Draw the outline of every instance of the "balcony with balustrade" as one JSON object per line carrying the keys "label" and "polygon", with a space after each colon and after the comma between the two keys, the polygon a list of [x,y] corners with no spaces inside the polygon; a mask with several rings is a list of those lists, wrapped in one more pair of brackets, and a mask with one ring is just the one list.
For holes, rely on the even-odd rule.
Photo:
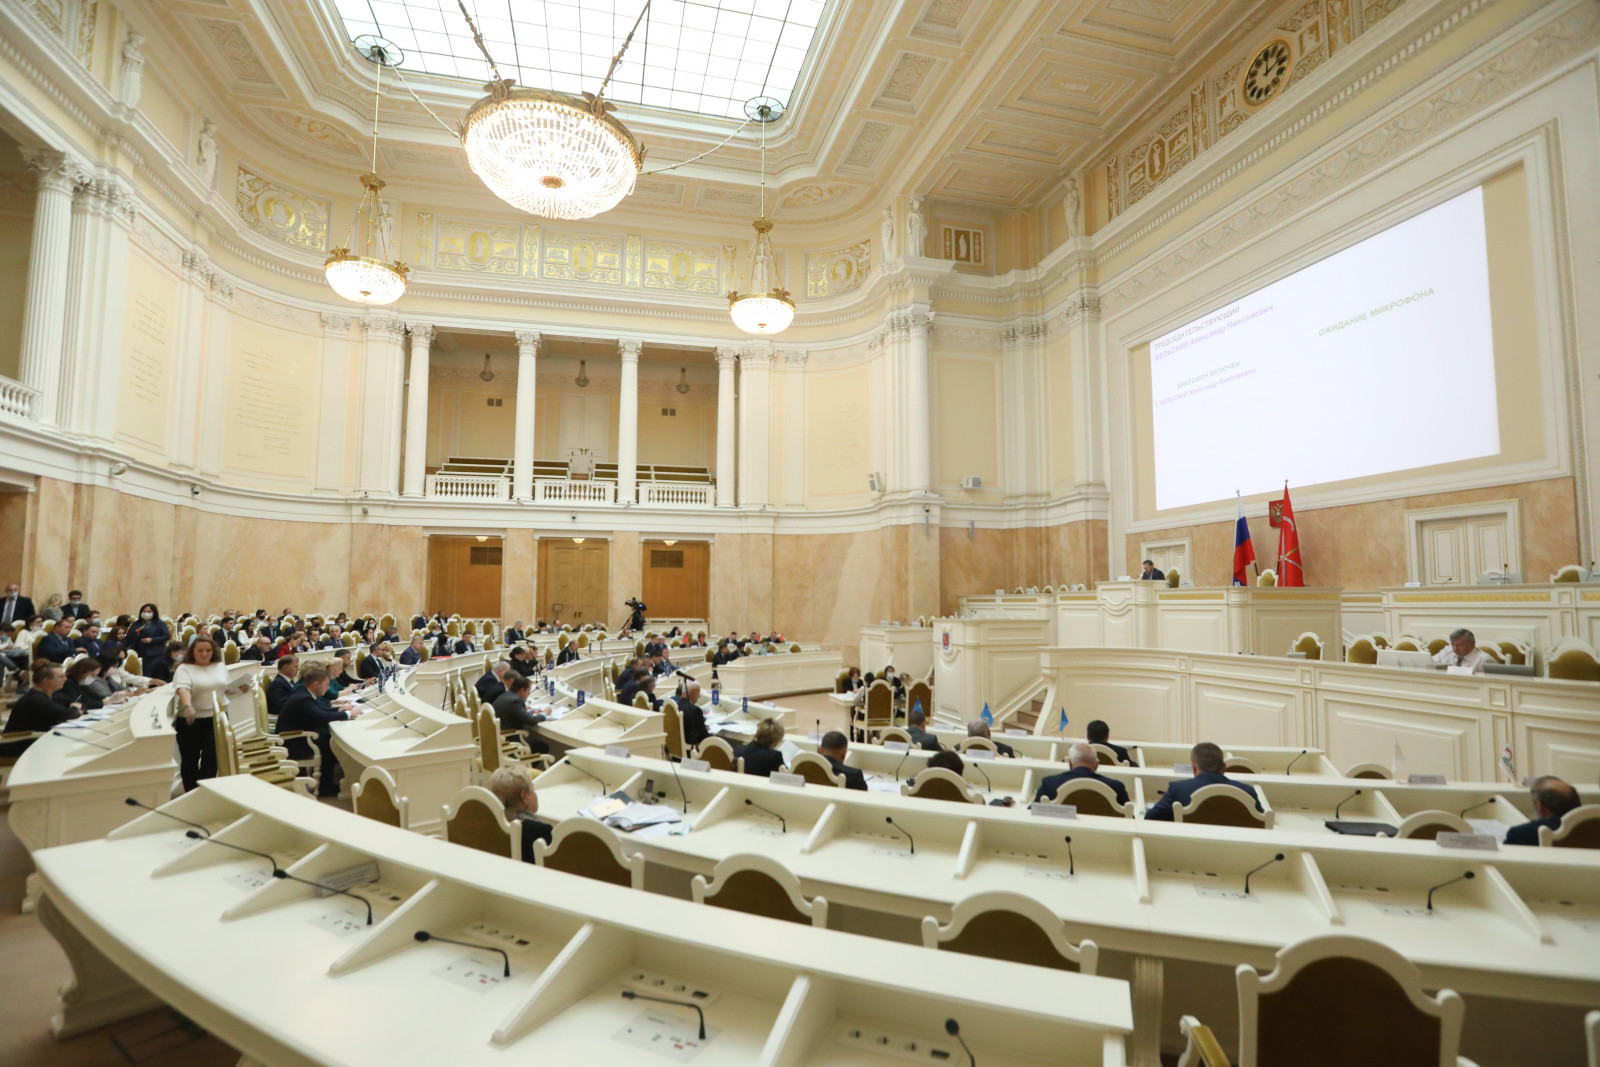
{"label": "balcony with balustrade", "polygon": [[[565,507],[607,506],[620,504],[618,466],[614,463],[593,464],[590,473],[574,470],[567,462],[542,460],[534,462],[532,504]],[[462,502],[509,502],[512,498],[512,460],[495,458],[453,457],[425,477],[425,494],[428,499]],[[640,464],[638,470],[634,505],[678,508],[712,508],[715,504],[715,481],[705,467]]]}

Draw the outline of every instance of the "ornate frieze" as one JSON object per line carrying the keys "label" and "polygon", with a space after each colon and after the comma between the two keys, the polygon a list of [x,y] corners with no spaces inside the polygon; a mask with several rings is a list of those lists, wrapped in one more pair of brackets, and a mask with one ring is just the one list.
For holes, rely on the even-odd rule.
{"label": "ornate frieze", "polygon": [[863,285],[871,270],[872,241],[867,239],[844,248],[806,253],[806,295],[812,298],[825,298],[855,291]]}
{"label": "ornate frieze", "polygon": [[294,246],[317,251],[327,250],[330,202],[281,184],[258,174],[241,164],[237,169],[236,192],[236,209],[247,225],[261,233]]}

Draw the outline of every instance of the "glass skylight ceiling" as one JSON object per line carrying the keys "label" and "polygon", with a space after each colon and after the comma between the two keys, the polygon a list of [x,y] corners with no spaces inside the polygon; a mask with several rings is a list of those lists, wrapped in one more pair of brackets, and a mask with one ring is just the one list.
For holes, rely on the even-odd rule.
{"label": "glass skylight ceiling", "polygon": [[[825,5],[825,0],[655,0],[606,92],[607,99],[744,120],[744,101],[761,95],[776,98],[787,106]],[[611,61],[643,7],[644,0],[467,0],[467,6],[502,74],[521,85],[577,94],[596,91]],[[487,82],[491,75],[454,0],[334,0],[350,38],[376,33],[405,51],[404,69]]]}

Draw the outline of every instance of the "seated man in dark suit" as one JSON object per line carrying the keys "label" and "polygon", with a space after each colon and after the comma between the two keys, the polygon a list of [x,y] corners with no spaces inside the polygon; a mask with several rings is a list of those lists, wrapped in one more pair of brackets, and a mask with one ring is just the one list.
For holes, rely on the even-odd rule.
{"label": "seated man in dark suit", "polygon": [[272,639],[263,634],[257,637],[252,645],[241,654],[241,659],[264,662],[272,662]]}
{"label": "seated man in dark suit", "polygon": [[277,675],[267,685],[265,696],[269,715],[276,716],[281,715],[284,708],[295,689],[299,670],[299,663],[297,658],[291,655],[277,661]]}
{"label": "seated man in dark suit", "polygon": [[63,617],[72,620],[88,619],[92,613],[92,609],[83,600],[83,593],[78,590],[71,590],[68,595],[68,602],[62,606]]}
{"label": "seated man in dark suit", "polygon": [[524,641],[525,637],[524,623],[520,620],[516,620],[512,626],[507,628],[503,633],[504,642],[509,645],[514,645]]}
{"label": "seated man in dark suit", "polygon": [[531,677],[535,672],[536,667],[532,650],[525,646],[518,646],[510,649],[507,665],[513,672],[524,677]]}
{"label": "seated man in dark suit", "polygon": [[1155,566],[1153,561],[1147,559],[1142,562],[1142,572],[1139,580],[1166,581],[1166,574]]}
{"label": "seated man in dark suit", "polygon": [[50,625],[49,629],[35,648],[35,657],[59,664],[63,663],[75,653],[71,636],[72,621],[64,617]]}
{"label": "seated man in dark suit", "polygon": [[[993,740],[989,724],[981,718],[970,721],[967,728],[969,737],[981,737]],[[995,741],[997,756],[1008,758],[1015,758],[1015,752],[1012,747],[1002,742]]]}
{"label": "seated man in dark suit", "polygon": [[867,790],[864,773],[858,768],[848,766],[844,762],[848,749],[848,740],[845,734],[839,731],[830,731],[824,735],[818,744],[817,752],[828,760],[834,772],[844,777],[846,788],[860,790]]}
{"label": "seated man in dark suit", "polygon": [[104,650],[103,643],[100,639],[100,626],[94,622],[85,625],[81,634],[74,642],[75,649],[97,660]]}
{"label": "seated man in dark suit", "polygon": [[1108,786],[1114,791],[1118,804],[1127,804],[1129,800],[1126,786],[1121,782],[1098,773],[1098,756],[1088,744],[1073,744],[1067,750],[1068,771],[1047,777],[1041,783],[1033,799],[1035,803],[1052,801],[1061,787],[1069,782],[1081,779],[1092,779]]}
{"label": "seated man in dark suit", "polygon": [[1529,785],[1537,817],[1533,820],[1506,829],[1504,844],[1537,846],[1539,842],[1539,827],[1546,826],[1553,831],[1559,828],[1562,818],[1569,812],[1581,806],[1581,800],[1575,788],[1562,780],[1553,776],[1540,776]]}
{"label": "seated man in dark suit", "polygon": [[1254,788],[1248,784],[1232,780],[1224,774],[1225,758],[1220,747],[1210,742],[1202,742],[1191,748],[1191,763],[1196,773],[1193,778],[1169,783],[1165,794],[1149,808],[1145,816],[1146,820],[1173,821],[1173,805],[1180,803],[1186,804],[1195,793],[1206,786],[1217,784],[1227,785],[1245,792],[1254,802],[1257,811],[1263,811]]}
{"label": "seated man in dark suit", "polygon": [[474,682],[474,687],[481,701],[492,705],[506,691],[505,678],[509,668],[504,661],[498,661]]}
{"label": "seated man in dark suit", "polygon": [[1086,729],[1087,740],[1091,744],[1097,744],[1104,745],[1113,751],[1121,763],[1132,763],[1128,750],[1124,747],[1109,742],[1109,727],[1107,723],[1101,720],[1094,720],[1089,723]]}
{"label": "seated man in dark suit", "polygon": [[912,739],[913,745],[922,749],[930,751],[942,751],[942,746],[934,735],[926,730],[926,712],[919,707],[914,707],[908,714],[906,728]]}
{"label": "seated man in dark suit", "polygon": [[527,678],[514,672],[509,677],[505,691],[494,700],[493,708],[500,730],[523,730],[523,738],[532,752],[544,754],[549,751],[548,745],[535,736],[536,728],[548,717],[541,714],[532,714],[527,707],[527,701],[532,689],[532,682]]}
{"label": "seated man in dark suit", "polygon": [[[55,700],[55,696],[65,683],[65,674],[60,665],[47,661],[40,661],[34,665],[31,674],[32,686],[13,705],[1,739],[7,734],[46,732],[76,716],[75,710]],[[21,755],[32,744],[34,739],[0,743],[0,756],[12,757]]]}
{"label": "seated man in dark suit", "polygon": [[645,696],[650,710],[661,711],[661,699],[655,695],[656,681],[655,677],[646,672],[640,680],[639,686],[634,692],[634,699],[629,701],[630,705],[634,703],[637,698],[641,694]]}
{"label": "seated man in dark suit", "polygon": [[784,728],[775,718],[765,718],[758,723],[753,741],[739,746],[734,751],[735,760],[744,759],[743,773],[768,777],[775,771],[782,771],[785,765],[783,754],[779,749],[784,737]]}
{"label": "seated man in dark suit", "polygon": [[629,667],[624,668],[623,674],[619,678],[616,694],[616,703],[631,706],[634,697],[642,686],[646,673],[636,668],[630,663]]}
{"label": "seated man in dark suit", "polygon": [[677,692],[675,699],[682,724],[685,746],[690,749],[697,747],[710,735],[703,710],[698,703],[702,690],[699,683],[691,680],[684,683]]}
{"label": "seated man in dark suit", "polygon": [[[331,722],[345,720],[359,714],[336,709],[322,700],[328,690],[329,674],[325,668],[315,665],[305,668],[301,685],[293,691],[277,719],[276,732],[280,734],[298,731],[314,733],[321,756],[320,776],[318,790],[318,797],[337,797],[340,789],[341,769],[331,747]],[[312,753],[305,738],[291,738],[287,745],[290,757],[296,759],[308,759]]]}
{"label": "seated man in dark suit", "polygon": [[407,648],[401,652],[399,659],[400,664],[410,666],[425,662],[424,652],[426,647],[425,639],[421,634],[413,636]]}
{"label": "seated man in dark suit", "polygon": [[561,649],[556,659],[557,666],[572,662],[576,662],[579,658],[576,642],[569,641],[566,646]]}

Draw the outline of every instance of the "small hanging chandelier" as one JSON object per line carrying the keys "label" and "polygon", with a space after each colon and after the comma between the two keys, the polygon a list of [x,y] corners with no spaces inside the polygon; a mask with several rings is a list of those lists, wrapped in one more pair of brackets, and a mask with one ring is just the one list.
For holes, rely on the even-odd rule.
{"label": "small hanging chandelier", "polygon": [[752,224],[756,232],[753,248],[749,291],[742,295],[736,290],[729,292],[730,314],[735,325],[743,332],[756,335],[774,335],[787,329],[794,317],[795,309],[789,293],[778,283],[775,259],[769,237],[773,223],[765,217],[765,126],[777,120],[783,112],[783,105],[773,98],[755,98],[746,102],[745,111],[750,120],[761,124],[761,184],[760,217]]}
{"label": "small hanging chandelier", "polygon": [[[359,176],[364,192],[358,204],[344,245],[331,249],[323,267],[330,286],[343,299],[371,306],[391,305],[406,292],[408,267],[394,258],[391,222],[381,196],[385,183],[377,175],[378,114],[381,97],[381,76],[384,68],[398,66],[404,54],[392,44],[378,37],[365,36],[355,41],[359,54],[376,65],[371,170]],[[353,251],[357,244],[358,230],[361,238],[360,253]]]}
{"label": "small hanging chandelier", "polygon": [[514,87],[514,79],[503,79],[464,3],[457,4],[494,77],[485,87],[489,94],[474,104],[461,124],[460,135],[471,168],[495,195],[521,210],[544,217],[571,220],[588,218],[611,209],[633,191],[646,151],[623,124],[610,114],[615,108],[602,96],[651,5],[647,1],[596,93],[579,96],[549,90]]}
{"label": "small hanging chandelier", "polygon": [[573,383],[580,388],[585,388],[591,383],[586,374],[586,360],[580,358],[580,369],[578,374]]}
{"label": "small hanging chandelier", "polygon": [[491,359],[490,354],[486,352],[483,370],[479,374],[480,381],[489,382],[493,382],[495,375],[491,368]]}
{"label": "small hanging chandelier", "polygon": [[686,395],[692,390],[687,381],[687,371],[686,366],[680,368],[680,380],[676,387],[676,391],[681,395]]}

